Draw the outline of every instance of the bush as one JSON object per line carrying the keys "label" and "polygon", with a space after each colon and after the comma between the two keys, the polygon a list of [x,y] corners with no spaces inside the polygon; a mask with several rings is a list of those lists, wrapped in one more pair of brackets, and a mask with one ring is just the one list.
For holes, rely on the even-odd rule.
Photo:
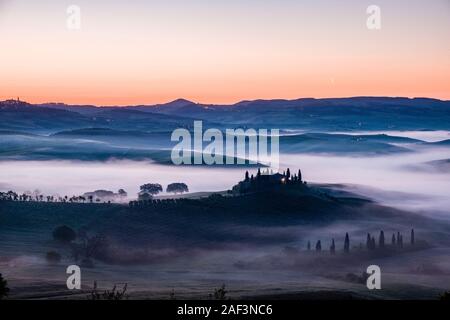
{"label": "bush", "polygon": [[46,253],[46,258],[48,262],[54,264],[59,263],[61,259],[61,255],[58,252],[54,251],[50,251]]}
{"label": "bush", "polygon": [[57,227],[53,232],[53,238],[58,241],[66,243],[69,243],[76,239],[76,232],[72,229],[69,227],[64,225],[64,226]]}
{"label": "bush", "polygon": [[127,287],[127,283],[125,283],[122,289],[122,290],[117,289],[117,287],[115,284],[112,290],[106,290],[102,292],[99,291],[97,287],[97,283],[98,282],[94,281],[93,291],[92,289],[90,296],[86,297],[90,300],[121,300],[128,299],[128,295],[126,295]]}
{"label": "bush", "polygon": [[0,300],[1,300],[6,297],[7,297],[10,290],[9,289],[7,286],[7,281],[3,278],[1,272],[0,275]]}
{"label": "bush", "polygon": [[219,288],[214,290],[214,295],[212,296],[210,294],[210,297],[213,297],[216,300],[225,300],[227,299],[226,294],[229,292],[226,289],[225,284],[224,284]]}
{"label": "bush", "polygon": [[440,295],[440,300],[443,301],[448,301],[446,302],[450,301],[450,291],[447,291]]}

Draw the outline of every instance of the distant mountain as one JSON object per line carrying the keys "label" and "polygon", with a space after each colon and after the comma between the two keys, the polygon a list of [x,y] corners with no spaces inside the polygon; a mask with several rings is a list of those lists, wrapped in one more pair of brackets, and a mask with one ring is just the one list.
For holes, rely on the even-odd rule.
{"label": "distant mountain", "polygon": [[71,111],[46,108],[40,107],[20,101],[6,100],[8,101],[0,102],[0,130],[6,130],[32,132],[38,132],[42,133],[56,131],[66,128],[81,128],[90,126],[90,119],[76,112]]}
{"label": "distant mountain", "polygon": [[450,101],[424,98],[358,97],[351,98],[337,98],[323,99],[305,98],[293,100],[285,100],[281,99],[244,101],[231,105],[220,105],[198,104],[182,99],[166,104],[151,106],[125,107],[147,112],[181,116],[194,119],[211,121],[236,126],[275,128],[302,128],[316,130],[342,130],[346,131],[373,130],[397,130],[450,129]]}
{"label": "distant mountain", "polygon": [[101,127],[128,130],[150,131],[171,130],[176,127],[191,127],[194,120],[203,120],[215,126],[293,129],[302,129],[316,131],[359,131],[382,130],[450,130],[450,101],[424,98],[354,97],[352,98],[337,98],[321,99],[307,98],[292,100],[262,100],[244,101],[231,105],[220,105],[198,104],[184,99],[180,99],[164,104],[115,107],[99,107],[88,105],[43,104],[35,105],[10,100],[0,103],[0,119],[5,120],[1,122],[0,129],[9,130],[52,132],[90,127]]}
{"label": "distant mountain", "polygon": [[149,105],[123,106],[105,106],[83,105],[69,105],[61,103],[50,103],[40,104],[36,106],[54,109],[73,111],[83,114],[87,114],[91,115],[107,110],[116,110],[121,109],[141,111],[155,113],[165,113],[172,114],[178,111],[185,111],[190,106],[198,106],[195,103],[184,99],[178,99],[171,102],[163,104]]}
{"label": "distant mountain", "polygon": [[94,114],[103,110],[105,108],[95,106],[93,105],[69,105],[62,103],[44,103],[42,104],[36,104],[36,106],[45,108],[61,110],[76,112],[81,114],[88,115]]}
{"label": "distant mountain", "polygon": [[[180,127],[188,128],[193,126],[193,122],[191,118],[186,118],[175,115],[169,115],[157,113],[143,112],[126,108],[101,107],[83,106],[71,106],[56,104],[49,107],[8,100],[4,102],[0,102],[0,130],[21,131],[25,132],[51,134],[59,131],[80,129],[87,128],[108,128],[120,130],[133,130],[153,132],[164,131],[171,131]],[[79,112],[80,108],[84,111]]]}
{"label": "distant mountain", "polygon": [[193,115],[203,112],[205,110],[207,110],[205,105],[199,104],[183,99],[177,99],[177,100],[164,104],[150,105],[128,106],[123,108],[127,109],[136,110],[144,112],[156,113],[161,114],[182,116],[185,117],[192,118],[192,114]]}

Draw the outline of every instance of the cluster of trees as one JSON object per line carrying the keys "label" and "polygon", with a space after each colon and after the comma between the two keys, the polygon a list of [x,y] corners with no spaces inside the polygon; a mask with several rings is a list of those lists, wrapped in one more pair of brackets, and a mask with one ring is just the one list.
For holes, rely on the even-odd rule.
{"label": "cluster of trees", "polygon": [[[94,235],[90,236],[86,230],[82,228],[77,232],[70,227],[65,225],[61,225],[54,229],[52,233],[53,239],[59,243],[64,245],[71,250],[72,257],[78,262],[79,260],[82,266],[87,267],[94,267],[93,259],[98,259],[102,258],[104,253],[109,245],[107,238],[103,235]],[[46,258],[49,263],[58,263],[61,259],[61,255],[55,251],[50,251],[46,253]]]}
{"label": "cluster of trees", "polygon": [[32,193],[33,192],[26,192],[22,194],[19,194],[15,192],[10,190],[11,191],[4,192],[0,192],[0,200],[19,201],[44,201],[44,199],[49,197],[43,197],[45,196],[39,192],[41,191],[36,190]]}
{"label": "cluster of trees", "polygon": [[283,183],[299,182],[303,182],[301,170],[299,169],[297,174],[291,174],[290,168],[283,172],[283,174],[276,173],[274,174],[273,170],[265,169],[263,172],[259,167],[255,178],[253,174],[251,176],[248,171],[246,171],[244,181],[247,182],[271,180],[276,180]]}
{"label": "cluster of trees", "polygon": [[182,204],[184,204],[190,199],[155,199],[152,198],[148,199],[142,199],[135,201],[130,201],[128,205],[132,208],[138,208],[143,207],[147,208],[160,209],[174,208]]}
{"label": "cluster of trees", "polygon": [[[399,232],[397,232],[397,237],[395,233],[392,234],[391,243],[392,246],[397,246],[395,247],[403,248],[403,235]],[[366,246],[367,250],[373,250],[377,249],[377,245],[376,242],[375,237],[372,237],[369,232],[367,235]],[[378,240],[378,248],[382,249],[386,247],[386,243],[384,233],[385,232],[381,231],[380,232]],[[410,245],[414,245],[415,244],[415,240],[414,229],[411,229],[410,236]]]}
{"label": "cluster of trees", "polygon": [[[138,194],[138,200],[142,201],[143,200],[149,200],[153,198],[153,196],[163,191],[163,188],[161,184],[157,183],[148,183],[140,186],[140,191]],[[188,187],[185,183],[177,182],[176,183],[172,183],[167,186],[166,188],[166,192],[168,193],[172,193],[176,194],[180,193],[189,192],[189,188]]]}
{"label": "cluster of trees", "polygon": [[[335,254],[336,250],[335,240],[333,238],[329,249],[331,254]],[[321,240],[316,241],[315,250],[317,252],[321,252],[322,250],[322,245]],[[348,235],[347,233],[344,248],[344,252],[349,252],[348,247],[349,243],[348,242]],[[311,243],[312,242],[308,241],[307,246],[307,250],[310,251],[311,251]]]}
{"label": "cluster of trees", "polygon": [[[375,237],[370,235],[370,233],[367,234],[366,247],[367,251],[372,251],[378,249],[382,249],[386,248],[385,236],[383,230],[381,230],[379,235],[378,242],[378,247],[376,243]],[[397,237],[395,233],[392,236],[391,247],[403,248],[403,235],[399,232],[397,232]],[[348,233],[346,233],[344,243],[344,247],[343,249],[345,253],[350,252],[350,239]],[[331,243],[329,250],[331,254],[335,254],[336,250],[335,240],[332,238]],[[322,245],[321,240],[317,240],[315,247],[315,252],[322,252]],[[414,229],[411,229],[410,238],[410,244],[411,246],[415,245],[415,238]],[[310,240],[307,243],[307,251],[311,251],[312,246]],[[362,249],[362,244],[360,244],[360,249]]]}
{"label": "cluster of trees", "polygon": [[[26,192],[22,194],[19,194],[13,191],[0,192],[0,200],[9,201],[36,202],[48,202],[71,203],[85,203],[104,202],[100,196],[96,196],[95,192],[101,191],[103,190],[99,190],[92,193],[86,193],[81,196],[75,196],[70,197],[66,195],[65,196],[53,195],[46,195],[42,194],[38,189],[33,192]],[[109,191],[112,195],[123,198],[127,197],[127,193],[124,189],[119,189],[117,194]],[[112,198],[110,197],[107,202],[111,202]]]}
{"label": "cluster of trees", "polygon": [[[26,192],[22,194],[19,194],[13,191],[0,192],[0,200],[7,201],[45,202],[74,203],[109,203],[119,199],[119,200],[127,198],[127,192],[123,189],[119,189],[117,193],[105,190],[97,190],[93,192],[87,192],[82,195],[69,197],[70,196],[48,195],[42,194],[38,189],[33,192]],[[163,191],[163,189],[161,185],[157,183],[148,183],[140,186],[140,191],[138,195],[139,200],[147,200],[152,199],[153,196]],[[167,185],[166,192],[175,194],[189,192],[188,186],[185,183],[178,182]]]}
{"label": "cluster of trees", "polygon": [[296,174],[292,174],[290,168],[282,173],[274,173],[273,170],[266,169],[262,171],[259,168],[255,177],[252,173],[251,176],[247,170],[245,174],[244,180],[239,182],[238,184],[233,187],[233,192],[241,194],[245,193],[258,191],[265,190],[273,188],[277,188],[281,185],[302,185],[307,183],[302,180],[302,173],[300,168]]}

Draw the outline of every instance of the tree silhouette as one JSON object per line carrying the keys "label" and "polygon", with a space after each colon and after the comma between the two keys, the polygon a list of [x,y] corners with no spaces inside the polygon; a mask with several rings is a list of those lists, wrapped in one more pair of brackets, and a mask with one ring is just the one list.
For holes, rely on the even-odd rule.
{"label": "tree silhouette", "polygon": [[344,252],[347,253],[349,252],[350,248],[350,242],[348,233],[346,233],[344,244]]}
{"label": "tree silhouette", "polygon": [[3,278],[2,274],[0,272],[0,300],[1,300],[6,297],[7,297],[10,290],[7,285],[7,281]]}
{"label": "tree silhouette", "polygon": [[119,189],[118,191],[118,195],[121,197],[127,197],[127,192],[123,189]]}
{"label": "tree silhouette", "polygon": [[289,180],[291,176],[290,171],[290,170],[288,167],[286,173],[286,178]]}
{"label": "tree silhouette", "polygon": [[375,237],[372,237],[371,242],[371,250],[375,250],[376,248],[376,242]]}
{"label": "tree silhouette", "polygon": [[146,193],[151,195],[155,195],[163,191],[162,187],[160,184],[154,183],[149,183],[140,186],[140,193]]}
{"label": "tree silhouette", "polygon": [[333,256],[335,253],[335,241],[333,238],[332,241],[330,248],[330,252]]}
{"label": "tree silhouette", "polygon": [[224,283],[220,288],[214,290],[214,299],[217,300],[226,300],[226,294],[229,292],[226,289],[226,287]]}
{"label": "tree silhouette", "polygon": [[300,168],[298,171],[298,176],[297,174],[298,181],[302,182],[302,174]]}
{"label": "tree silhouette", "polygon": [[245,181],[249,181],[249,173],[247,170],[245,173]]}
{"label": "tree silhouette", "polygon": [[127,287],[127,283],[125,283],[122,289],[122,290],[117,289],[117,285],[114,285],[114,286],[110,292],[110,290],[106,290],[102,292],[99,292],[97,288],[97,283],[98,282],[94,281],[93,289],[88,297],[89,300],[121,300],[128,299],[128,296],[126,295]]}
{"label": "tree silhouette", "polygon": [[411,236],[410,240],[411,238],[410,242],[412,246],[413,245],[415,244],[415,238],[414,229],[411,229]]}
{"label": "tree silhouette", "polygon": [[65,225],[56,228],[53,232],[53,238],[58,241],[66,243],[69,243],[76,239],[76,232],[72,229],[69,227]]}
{"label": "tree silhouette", "polygon": [[372,241],[370,233],[367,234],[366,243],[366,248],[369,250],[371,250],[372,244],[371,246],[371,241]]}
{"label": "tree silhouette", "polygon": [[395,233],[393,233],[392,236],[391,244],[394,245],[396,245],[396,242]]}
{"label": "tree silhouette", "polygon": [[380,231],[379,242],[379,246],[380,248],[384,248],[385,246],[385,238],[383,230]]}
{"label": "tree silhouette", "polygon": [[189,192],[188,186],[184,183],[172,183],[168,185],[166,189],[166,192],[171,193],[176,193],[174,194],[180,193]]}
{"label": "tree silhouette", "polygon": [[316,244],[316,251],[319,252],[321,251],[321,242],[319,239]]}

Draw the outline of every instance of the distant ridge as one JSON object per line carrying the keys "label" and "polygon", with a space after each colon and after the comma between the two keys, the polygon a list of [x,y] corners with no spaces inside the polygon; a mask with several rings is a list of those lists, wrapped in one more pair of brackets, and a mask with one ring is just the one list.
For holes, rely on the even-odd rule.
{"label": "distant ridge", "polygon": [[348,98],[327,98],[323,99],[305,98],[290,100],[281,99],[241,101],[231,105],[220,105],[196,103],[185,99],[178,99],[164,104],[123,106],[122,107],[83,105],[68,105],[60,103],[32,104],[17,100],[8,100],[0,103],[0,129],[6,130],[54,133],[60,131],[94,127],[111,128],[121,130],[136,130],[148,132],[173,130],[180,127],[187,128],[192,127],[195,120],[201,120],[210,127],[219,128],[228,128],[233,127],[293,129],[312,130],[318,132],[329,131],[412,130],[450,130],[450,101],[426,98],[382,97],[352,97]]}
{"label": "distant ridge", "polygon": [[0,105],[38,106],[55,109],[74,108],[100,108],[104,109],[113,108],[176,108],[182,108],[187,106],[210,107],[224,107],[243,106],[263,104],[282,104],[315,103],[326,102],[330,103],[349,102],[372,102],[395,103],[406,104],[420,102],[445,103],[450,103],[450,100],[443,100],[435,98],[421,97],[416,97],[412,98],[404,97],[372,96],[357,96],[353,97],[327,98],[316,98],[308,97],[292,99],[284,99],[280,98],[272,99],[264,99],[244,100],[231,104],[198,103],[182,98],[177,99],[166,103],[134,105],[113,105],[73,104],[68,104],[61,102],[52,102],[33,104],[21,100],[11,99],[0,101]]}

